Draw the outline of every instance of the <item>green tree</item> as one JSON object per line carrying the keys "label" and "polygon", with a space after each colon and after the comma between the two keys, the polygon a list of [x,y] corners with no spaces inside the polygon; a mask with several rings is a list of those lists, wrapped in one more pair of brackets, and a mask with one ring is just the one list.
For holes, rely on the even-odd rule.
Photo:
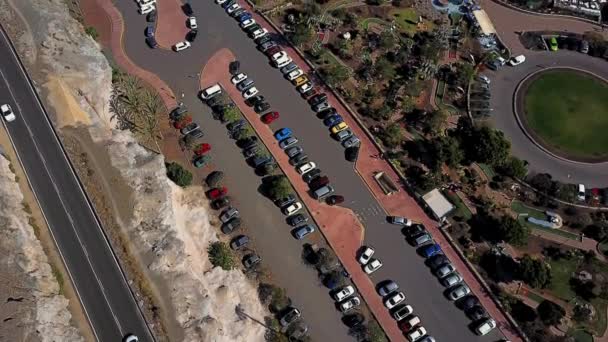
{"label": "green tree", "polygon": [[91,26],[89,26],[85,28],[85,33],[92,37],[95,40],[97,40],[99,36],[99,34],[95,28]]}
{"label": "green tree", "polygon": [[224,173],[221,171],[212,171],[206,178],[206,184],[210,187],[216,187],[220,184],[224,177]]}
{"label": "green tree", "polygon": [[451,136],[443,136],[436,138],[429,142],[429,151],[431,154],[432,158],[436,163],[432,168],[437,169],[444,163],[451,167],[456,167],[460,165],[464,159],[464,152],[461,147],[459,140]]}
{"label": "green tree", "polygon": [[387,30],[384,30],[380,35],[380,39],[379,44],[382,49],[387,50],[393,48],[396,43],[396,39],[394,35],[391,31]]}
{"label": "green tree", "polygon": [[411,96],[406,95],[403,99],[401,103],[401,107],[403,112],[405,113],[409,113],[413,111],[416,107],[415,108],[416,102],[415,104],[415,99]]}
{"label": "green tree", "polygon": [[264,337],[266,342],[289,342],[288,337],[284,335],[281,331],[281,327],[278,320],[275,318],[268,316],[264,318],[267,329],[266,329]]}
{"label": "green tree", "polygon": [[422,124],[424,132],[431,135],[431,136],[435,136],[440,135],[443,131],[445,125],[449,114],[446,110],[439,109],[426,114],[423,118]]}
{"label": "green tree", "polygon": [[344,39],[340,39],[336,48],[337,48],[339,57],[349,59],[347,58],[352,58],[352,49],[353,45],[351,40]]}
{"label": "green tree", "polygon": [[376,320],[372,320],[368,323],[367,328],[367,341],[372,342],[386,342],[387,340],[386,336],[384,332],[377,322]]}
{"label": "green tree", "polygon": [[519,278],[529,285],[535,288],[544,288],[548,286],[551,282],[552,277],[551,274],[551,270],[548,265],[544,262],[540,260],[532,258],[530,255],[526,254],[521,260],[517,271]]}
{"label": "green tree", "polygon": [[456,81],[459,86],[466,89],[469,83],[475,75],[475,69],[473,65],[469,63],[458,63],[456,66]]}
{"label": "green tree", "polygon": [[189,186],[192,182],[192,177],[193,179],[192,173],[185,169],[179,164],[175,162],[165,164],[167,171],[167,177],[171,180],[176,184],[182,187]]}
{"label": "green tree", "polygon": [[345,67],[339,64],[334,64],[327,68],[323,68],[322,71],[323,72],[325,81],[334,87],[345,81],[349,79],[350,75],[349,70]]}
{"label": "green tree", "polygon": [[553,302],[548,300],[543,300],[537,308],[538,315],[545,325],[550,326],[559,324],[561,320],[565,315],[565,309]]}
{"label": "green tree", "polygon": [[236,106],[231,106],[229,107],[224,109],[222,116],[223,120],[229,123],[237,120],[241,118],[241,116],[240,112]]}
{"label": "green tree", "polygon": [[504,163],[497,168],[498,171],[503,174],[510,177],[520,179],[524,179],[528,171],[525,162],[518,158],[510,155]]}
{"label": "green tree", "polygon": [[530,229],[519,221],[509,216],[503,216],[500,220],[497,228],[499,237],[504,241],[510,244],[521,246],[526,245],[528,237],[529,237]]}
{"label": "green tree", "polygon": [[489,164],[493,166],[498,166],[504,163],[509,156],[510,150],[510,143],[504,136],[503,132],[484,126],[478,129],[473,130],[472,135],[468,137],[465,146],[468,158],[473,161]]}
{"label": "green tree", "polygon": [[295,25],[294,31],[291,37],[292,42],[297,46],[302,46],[302,45],[310,43],[314,37],[314,29],[305,22],[302,22]]}
{"label": "green tree", "polygon": [[214,267],[220,267],[224,270],[230,270],[236,267],[236,263],[232,251],[226,243],[219,241],[217,241],[210,244],[208,248],[208,256],[211,263]]}
{"label": "green tree", "polygon": [[274,176],[270,176],[265,178],[265,189],[266,193],[270,199],[274,200],[285,197],[293,192],[291,185],[288,179],[283,175],[278,175]]}
{"label": "green tree", "polygon": [[374,73],[376,77],[387,80],[392,79],[395,75],[396,72],[393,63],[388,60],[384,55],[375,62],[374,67]]}
{"label": "green tree", "polygon": [[379,137],[382,140],[383,144],[390,148],[396,147],[404,140],[403,132],[401,128],[398,123],[393,123],[388,125],[384,130],[380,132]]}

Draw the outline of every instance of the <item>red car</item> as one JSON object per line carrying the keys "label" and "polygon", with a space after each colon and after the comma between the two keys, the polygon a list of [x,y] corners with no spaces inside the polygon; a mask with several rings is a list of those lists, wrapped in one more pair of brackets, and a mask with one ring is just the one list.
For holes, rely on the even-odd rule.
{"label": "red car", "polygon": [[211,150],[211,145],[206,143],[201,143],[195,150],[194,148],[194,153],[197,155],[202,155]]}
{"label": "red car", "polygon": [[327,198],[326,203],[329,205],[334,205],[339,204],[344,202],[344,197],[339,195],[332,195]]}
{"label": "red car", "polygon": [[212,189],[207,192],[207,196],[212,200],[220,198],[226,195],[228,191],[226,187],[222,187],[220,188],[216,188]]}
{"label": "red car", "polygon": [[278,112],[268,112],[261,117],[262,122],[266,123],[264,124],[269,124],[278,119],[280,116]]}
{"label": "red car", "polygon": [[275,46],[265,51],[266,56],[270,57],[276,53],[281,51],[281,48],[279,46]]}

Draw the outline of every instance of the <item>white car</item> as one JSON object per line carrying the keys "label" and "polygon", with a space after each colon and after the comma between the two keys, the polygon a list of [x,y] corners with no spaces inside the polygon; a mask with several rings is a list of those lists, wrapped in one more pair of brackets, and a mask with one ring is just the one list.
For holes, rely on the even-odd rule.
{"label": "white car", "polygon": [[124,342],[137,342],[139,341],[137,336],[132,334],[129,334],[124,340]]}
{"label": "white car", "polygon": [[340,302],[349,297],[353,295],[354,293],[355,292],[353,287],[349,285],[343,288],[338,292],[333,295],[334,299],[338,302]]}
{"label": "white car", "polygon": [[393,308],[405,300],[405,296],[403,292],[399,292],[391,296],[385,300],[384,304],[389,310]]}
{"label": "white car", "polygon": [[300,76],[304,74],[304,72],[300,69],[298,68],[288,73],[287,76],[286,76],[289,81],[293,81],[294,80]]}
{"label": "white car", "polygon": [[239,73],[231,78],[231,83],[235,85],[243,81],[248,77],[247,75],[243,73]]}
{"label": "white car", "polygon": [[286,57],[282,59],[278,59],[280,60],[275,61],[275,65],[277,68],[281,68],[287,65],[293,61],[290,57]]}
{"label": "white car", "polygon": [[235,3],[235,4],[232,5],[227,8],[226,11],[229,15],[230,14],[241,8],[240,5],[239,5]]}
{"label": "white car", "polygon": [[196,17],[192,17],[194,16],[188,18],[187,22],[190,29],[197,29],[197,22]]}
{"label": "white car", "polygon": [[508,64],[512,66],[516,66],[525,62],[525,58],[526,59],[524,55],[518,55],[520,56],[512,57],[513,58],[509,59]]}
{"label": "white car", "polygon": [[475,329],[475,331],[477,334],[482,336],[487,334],[491,331],[497,326],[495,320],[491,318],[488,318],[479,324]]}
{"label": "white car", "polygon": [[227,2],[229,0],[216,0],[215,2],[218,4],[222,5],[223,4]]}
{"label": "white car", "polygon": [[414,342],[417,341],[427,334],[426,329],[423,327],[421,326],[406,334],[407,338],[410,342]]}
{"label": "white car", "polygon": [[313,84],[311,82],[307,82],[303,84],[297,87],[296,86],[297,91],[301,94],[303,94],[307,92],[313,88]]}
{"label": "white car", "polygon": [[301,175],[303,175],[307,173],[316,168],[316,164],[313,162],[308,162],[298,167],[297,170]]}
{"label": "white car", "polygon": [[257,88],[255,87],[251,87],[249,88],[243,92],[243,97],[246,99],[248,99],[258,94],[259,92]]}
{"label": "white car", "polygon": [[279,51],[272,55],[271,58],[273,61],[277,61],[281,59],[284,59],[288,57],[287,53],[284,51]]}
{"label": "white car", "polygon": [[382,267],[382,263],[380,260],[376,259],[372,259],[365,265],[364,270],[367,274],[370,274]]}
{"label": "white car", "polygon": [[257,22],[253,19],[249,19],[245,20],[239,24],[242,29],[246,28],[255,24]]}
{"label": "white car", "polygon": [[358,259],[358,262],[362,265],[366,265],[370,260],[373,255],[374,255],[375,251],[374,249],[368,246],[366,246],[364,250],[361,253]]}
{"label": "white car", "polygon": [[356,297],[353,297],[348,300],[341,303],[340,306],[341,311],[344,313],[352,309],[357,306],[361,303],[359,298],[355,296]]}
{"label": "white car", "polygon": [[8,104],[3,104],[1,105],[0,106],[0,113],[1,111],[3,117],[6,122],[11,122],[15,120],[16,118],[15,114],[14,114],[10,105]]}
{"label": "white car", "polygon": [[264,28],[260,29],[259,29],[253,32],[252,33],[252,37],[253,39],[257,39],[262,37],[265,36],[268,32],[268,30]]}
{"label": "white car", "polygon": [[138,5],[141,7],[141,6],[155,4],[156,2],[156,0],[137,0]]}
{"label": "white car", "polygon": [[143,15],[145,15],[152,12],[156,9],[154,4],[153,3],[149,3],[151,4],[142,5],[139,10],[139,13]]}
{"label": "white car", "polygon": [[283,213],[288,216],[290,216],[296,213],[302,209],[303,207],[303,206],[300,202],[296,202],[283,209]]}
{"label": "white car", "polygon": [[478,79],[486,84],[490,84],[491,82],[489,78],[487,76],[480,74],[478,77]]}
{"label": "white car", "polygon": [[191,43],[187,41],[177,42],[173,47],[174,51],[178,52],[189,48],[190,46],[191,48]]}

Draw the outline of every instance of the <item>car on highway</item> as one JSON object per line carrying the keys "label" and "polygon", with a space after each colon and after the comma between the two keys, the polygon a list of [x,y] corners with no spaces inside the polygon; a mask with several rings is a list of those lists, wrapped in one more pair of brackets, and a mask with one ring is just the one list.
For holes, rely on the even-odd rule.
{"label": "car on highway", "polygon": [[441,278],[441,283],[444,287],[448,288],[456,285],[464,281],[462,277],[459,273],[455,272],[453,272],[453,273],[442,279]]}
{"label": "car on highway", "polygon": [[293,146],[284,150],[287,156],[290,158],[298,154],[303,152],[303,151],[302,147],[298,146]]}
{"label": "car on highway", "polygon": [[371,274],[381,268],[383,264],[382,263],[380,260],[373,258],[364,266],[364,270],[367,274]]}
{"label": "car on highway", "polygon": [[275,112],[269,112],[265,114],[261,117],[261,121],[266,124],[269,124],[273,122],[279,118],[280,116],[278,112],[274,111]]}
{"label": "car on highway", "polygon": [[178,52],[189,48],[190,46],[191,48],[191,43],[187,41],[182,41],[177,43],[173,46],[173,50],[176,52]]}
{"label": "car on highway", "polygon": [[448,293],[448,298],[454,301],[458,300],[471,293],[471,291],[469,287],[465,284],[462,284],[455,287],[451,288]]}
{"label": "car on highway", "polygon": [[244,99],[248,99],[258,94],[259,93],[258,89],[254,86],[249,88],[242,93],[242,95]]}
{"label": "car on highway", "polygon": [[387,221],[392,224],[402,226],[408,227],[412,225],[412,221],[411,220],[401,216],[387,216]]}
{"label": "car on highway", "polygon": [[286,128],[281,128],[276,131],[275,130],[274,136],[277,141],[281,141],[287,138],[292,136],[292,130],[289,128],[288,128],[284,127]]}
{"label": "car on highway", "polygon": [[0,105],[0,111],[2,115],[4,120],[7,122],[13,122],[16,118],[16,116],[13,111],[10,105],[8,104],[4,104]]}
{"label": "car on highway", "polygon": [[213,201],[211,203],[211,207],[215,210],[219,210],[230,205],[230,201],[228,198],[224,197]]}
{"label": "car on highway", "polygon": [[351,298],[341,303],[339,307],[340,307],[341,312],[345,313],[356,307],[360,305],[361,301],[360,300],[356,295],[355,297],[351,297]]}
{"label": "car on highway", "polygon": [[435,276],[441,279],[449,275],[454,272],[456,270],[454,266],[450,263],[446,263],[438,268],[434,271]]}
{"label": "car on highway", "polygon": [[413,307],[410,305],[405,305],[401,304],[394,309],[392,314],[393,318],[397,321],[401,321],[402,320],[413,313]]}
{"label": "car on highway", "polygon": [[323,124],[327,127],[331,127],[343,121],[343,118],[338,114],[332,114],[324,119]]}
{"label": "car on highway", "polygon": [[206,165],[211,159],[211,157],[207,155],[202,155],[204,156],[198,156],[194,158],[192,162],[193,164],[196,168],[200,168]]}
{"label": "car on highway", "polygon": [[385,297],[391,293],[399,289],[399,287],[397,283],[391,280],[387,280],[379,284],[378,290],[378,294],[383,297]]}
{"label": "car on highway", "polygon": [[281,149],[286,149],[298,143],[298,139],[292,136],[278,142]]}
{"label": "car on highway", "polygon": [[495,320],[491,318],[488,318],[482,322],[477,326],[474,328],[475,333],[482,336],[487,334],[491,331],[496,328],[497,325]]}
{"label": "car on highway", "polygon": [[247,254],[243,259],[243,265],[247,268],[251,268],[260,263],[262,259],[261,258],[260,256],[254,253],[249,253],[251,254]]}
{"label": "car on highway", "polygon": [[279,322],[281,326],[286,327],[288,326],[297,320],[301,317],[301,312],[297,309],[292,307],[280,318]]}
{"label": "car on highway", "polygon": [[299,211],[303,208],[303,205],[299,202],[295,202],[286,207],[285,206],[282,210],[283,214],[287,215],[288,216],[293,215]]}
{"label": "car on highway", "polygon": [[331,127],[330,132],[335,135],[344,130],[348,129],[349,127],[345,122],[341,122]]}
{"label": "car on highway", "polygon": [[236,230],[240,228],[242,221],[239,217],[235,217],[230,220],[222,225],[221,229],[222,233],[227,234],[229,234]]}
{"label": "car on highway", "polygon": [[423,257],[428,258],[432,257],[433,255],[438,254],[442,252],[441,248],[438,244],[434,243],[436,244],[430,244],[422,247],[420,252]]}
{"label": "car on highway", "polygon": [[526,59],[524,55],[519,55],[514,57],[513,57],[508,60],[508,64],[511,66],[516,66],[525,62]]}
{"label": "car on highway", "polygon": [[286,78],[290,81],[292,81],[303,75],[305,73],[300,69],[298,68],[290,72],[286,75]]}
{"label": "car on highway", "polygon": [[338,302],[340,302],[347,298],[351,296],[355,293],[353,286],[349,285],[344,287],[333,295],[334,300]]}
{"label": "car on highway", "polygon": [[334,205],[339,204],[344,202],[344,197],[339,195],[332,195],[327,198],[326,203],[331,206]]}
{"label": "car on highway", "polygon": [[249,77],[245,74],[243,73],[239,73],[237,74],[231,78],[231,83],[235,85],[243,81]]}
{"label": "car on highway", "polygon": [[357,137],[353,135],[350,135],[352,136],[342,141],[341,144],[344,148],[348,148],[352,147],[357,146],[360,144],[360,139]]}
{"label": "car on highway", "polygon": [[405,296],[403,292],[397,292],[399,293],[392,294],[387,298],[385,299],[384,304],[388,310],[393,308],[400,303],[405,300]]}
{"label": "car on highway", "polygon": [[399,327],[402,332],[407,332],[421,323],[420,317],[416,316],[412,316],[410,317],[409,317],[405,320],[401,320],[398,324]]}
{"label": "car on highway", "polygon": [[267,35],[268,32],[267,29],[263,28],[253,31],[250,35],[250,37],[253,39],[257,39],[262,37],[266,35]]}
{"label": "car on highway", "polygon": [[423,327],[421,326],[406,334],[407,339],[411,342],[415,342],[419,340],[424,336],[427,334],[426,329]]}
{"label": "car on highway", "polygon": [[316,168],[316,164],[313,162],[308,162],[306,163],[301,165],[297,167],[297,169],[298,173],[302,175]]}
{"label": "car on highway", "polygon": [[293,215],[288,217],[287,220],[286,220],[289,225],[294,227],[299,225],[308,221],[308,217],[300,213],[299,214]]}
{"label": "car on highway", "polygon": [[228,209],[224,210],[220,216],[220,221],[222,221],[222,223],[225,223],[229,221],[233,218],[239,216],[239,212],[236,208],[230,207]]}
{"label": "car on highway", "polygon": [[188,17],[187,22],[188,27],[191,29],[197,29],[197,22],[196,17],[192,16],[190,17]]}
{"label": "car on highway", "polygon": [[296,239],[300,240],[307,236],[308,235],[314,232],[315,228],[311,225],[308,224],[294,229],[293,234],[296,238]]}
{"label": "car on highway", "polygon": [[364,246],[360,253],[358,258],[358,262],[362,265],[366,265],[371,259],[375,252],[375,251],[372,247],[368,246]]}
{"label": "car on highway", "polygon": [[295,195],[291,194],[288,194],[287,196],[280,198],[274,201],[275,205],[276,205],[281,208],[285,207],[295,202],[297,200],[296,199]]}
{"label": "car on highway", "polygon": [[244,235],[239,235],[231,240],[230,245],[231,249],[236,250],[240,250],[240,249],[248,244],[250,240],[248,236]]}

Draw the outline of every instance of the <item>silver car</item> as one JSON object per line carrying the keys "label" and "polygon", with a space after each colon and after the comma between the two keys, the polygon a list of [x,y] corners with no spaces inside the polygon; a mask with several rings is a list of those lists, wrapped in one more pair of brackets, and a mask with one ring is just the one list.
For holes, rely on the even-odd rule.
{"label": "silver car", "polygon": [[360,139],[356,136],[353,135],[348,138],[342,141],[342,143],[341,143],[344,148],[348,148],[359,144],[360,143]]}
{"label": "silver car", "polygon": [[225,223],[229,221],[234,217],[235,217],[239,216],[239,212],[236,208],[230,207],[221,213],[220,219],[222,223]]}
{"label": "silver car", "polygon": [[285,139],[280,141],[279,143],[279,147],[282,149],[286,149],[298,143],[298,139],[294,137],[289,137]]}
{"label": "silver car", "polygon": [[400,288],[399,287],[396,282],[392,281],[386,281],[378,290],[378,292],[380,296],[384,297],[393,292]]}
{"label": "silver car", "polygon": [[462,276],[458,273],[457,272],[453,272],[453,273],[442,279],[441,282],[442,285],[447,288],[451,287],[462,282],[463,280]]}
{"label": "silver car", "polygon": [[304,151],[303,150],[300,146],[295,146],[285,149],[285,151],[288,157],[291,158]]}
{"label": "silver car", "polygon": [[448,293],[448,296],[451,300],[455,301],[466,296],[467,295],[471,293],[470,289],[467,285],[463,284],[462,284],[455,287]]}
{"label": "silver car", "polygon": [[449,263],[443,265],[436,270],[435,269],[435,274],[438,278],[442,278],[447,276],[455,271],[455,269],[453,265]]}

